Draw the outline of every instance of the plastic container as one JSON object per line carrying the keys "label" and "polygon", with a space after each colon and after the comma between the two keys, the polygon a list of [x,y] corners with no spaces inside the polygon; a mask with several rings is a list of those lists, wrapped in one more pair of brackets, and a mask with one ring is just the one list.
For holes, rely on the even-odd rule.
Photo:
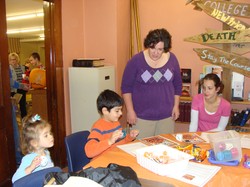
{"label": "plastic container", "polygon": [[213,148],[215,156],[215,159],[218,161],[231,161],[236,160],[241,161],[242,155],[241,141],[240,136],[236,131],[232,130],[227,130],[229,131],[223,131],[209,134],[208,137],[212,148]]}
{"label": "plastic container", "polygon": [[[193,159],[193,156],[175,149],[168,146],[159,144],[159,145],[150,146],[143,148],[137,150],[136,153],[137,162],[143,167],[153,172],[162,176],[168,176],[175,175],[178,173],[180,173],[185,170],[187,166],[190,159]],[[164,154],[168,154],[167,155],[169,159],[168,163],[159,163],[150,157],[150,158],[144,155],[147,154],[150,153],[155,157],[160,157]]]}

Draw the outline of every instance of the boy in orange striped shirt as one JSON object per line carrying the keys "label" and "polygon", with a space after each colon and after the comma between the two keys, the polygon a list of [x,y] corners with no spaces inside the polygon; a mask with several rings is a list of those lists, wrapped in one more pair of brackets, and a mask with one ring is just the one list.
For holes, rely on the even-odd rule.
{"label": "boy in orange striped shirt", "polygon": [[97,97],[97,107],[99,114],[100,112],[101,118],[96,121],[92,127],[88,140],[87,144],[85,145],[85,149],[86,153],[89,158],[95,158],[104,152],[109,150],[118,145],[127,143],[133,141],[140,132],[137,130],[131,130],[129,134],[126,134],[126,131],[122,130],[122,127],[119,121],[118,121],[122,114],[122,107],[124,102],[122,98],[118,94],[113,91],[109,90],[105,90]]}

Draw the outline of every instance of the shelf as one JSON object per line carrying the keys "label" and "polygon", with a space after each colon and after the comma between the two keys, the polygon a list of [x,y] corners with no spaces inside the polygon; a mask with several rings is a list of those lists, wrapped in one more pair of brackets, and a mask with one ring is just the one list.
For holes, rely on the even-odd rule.
{"label": "shelf", "polygon": [[[246,99],[247,100],[239,101],[231,101],[231,104],[237,104],[246,105],[250,105],[250,101]],[[190,97],[180,96],[180,100],[181,102],[185,102],[192,101],[192,97]]]}
{"label": "shelf", "polygon": [[246,105],[250,105],[250,101],[248,100],[245,100],[241,101],[231,101],[232,104],[239,104]]}
{"label": "shelf", "polygon": [[192,101],[192,97],[190,97],[180,96],[180,101],[184,102],[183,101],[185,102],[186,101]]}

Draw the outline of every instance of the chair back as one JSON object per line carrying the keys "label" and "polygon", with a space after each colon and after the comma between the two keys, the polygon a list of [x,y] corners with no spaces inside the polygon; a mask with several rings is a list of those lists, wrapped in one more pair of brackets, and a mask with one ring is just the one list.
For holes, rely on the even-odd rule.
{"label": "chair back", "polygon": [[52,172],[62,172],[61,168],[57,167],[50,167],[52,168],[48,168],[37,171],[27,175],[17,180],[13,183],[13,187],[42,187],[45,185],[43,185],[45,178],[46,174]]}
{"label": "chair back", "polygon": [[87,141],[88,135],[89,137],[90,132],[86,130],[87,131],[82,131],[76,132],[65,137],[65,141],[67,157],[68,167],[68,172],[76,172],[83,169],[81,168],[90,162],[90,160],[86,155],[85,150],[84,148]]}

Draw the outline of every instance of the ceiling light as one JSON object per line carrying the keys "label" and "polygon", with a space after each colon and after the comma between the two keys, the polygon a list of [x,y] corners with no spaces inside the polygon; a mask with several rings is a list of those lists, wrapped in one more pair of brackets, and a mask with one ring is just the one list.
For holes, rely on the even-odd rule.
{"label": "ceiling light", "polygon": [[24,33],[30,32],[43,31],[44,29],[44,27],[34,27],[36,28],[31,28],[21,29],[17,29],[9,30],[8,29],[7,34],[11,34]]}
{"label": "ceiling light", "polygon": [[44,38],[30,38],[26,39],[20,39],[21,44],[22,43],[27,42],[31,42],[44,41]]}
{"label": "ceiling light", "polygon": [[44,15],[44,13],[43,12],[40,12],[36,13],[26,14],[14,16],[9,16],[7,17],[7,21],[18,20],[22,19],[26,19],[38,17],[43,17]]}

